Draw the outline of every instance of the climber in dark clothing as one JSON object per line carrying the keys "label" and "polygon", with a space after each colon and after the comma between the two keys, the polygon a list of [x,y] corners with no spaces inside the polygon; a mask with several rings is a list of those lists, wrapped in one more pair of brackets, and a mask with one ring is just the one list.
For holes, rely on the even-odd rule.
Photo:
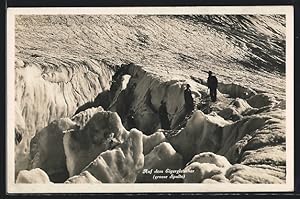
{"label": "climber in dark clothing", "polygon": [[161,101],[161,104],[159,108],[158,115],[159,113],[159,117],[161,124],[161,128],[163,129],[170,130],[170,122],[168,116],[168,114],[166,106],[166,102]]}
{"label": "climber in dark clothing", "polygon": [[133,110],[130,110],[127,116],[127,126],[129,130],[136,127],[135,118],[134,114],[135,114]]}
{"label": "climber in dark clothing", "polygon": [[185,108],[187,112],[188,113],[192,112],[194,108],[194,101],[192,95],[192,93],[190,89],[190,85],[188,84],[187,83],[186,88],[184,91],[185,107]]}
{"label": "climber in dark clothing", "polygon": [[210,91],[210,95],[212,102],[215,102],[217,98],[217,93],[218,81],[216,77],[212,75],[212,72],[210,71],[208,72],[209,76],[207,80],[207,85]]}

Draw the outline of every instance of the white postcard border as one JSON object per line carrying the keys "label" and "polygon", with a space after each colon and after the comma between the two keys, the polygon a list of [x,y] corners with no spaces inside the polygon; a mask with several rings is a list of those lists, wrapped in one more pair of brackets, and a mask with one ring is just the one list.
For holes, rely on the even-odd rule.
{"label": "white postcard border", "polygon": [[[185,7],[120,7],[86,8],[47,8],[43,7],[31,8],[8,8],[7,13],[7,114],[6,145],[7,191],[9,193],[91,193],[117,193],[150,192],[285,192],[294,190],[294,39],[294,31],[293,6],[228,6],[224,7],[204,6],[187,6]],[[90,15],[99,14],[158,14],[162,15],[197,14],[286,14],[286,155],[286,184],[224,184],[185,184],[181,183],[177,184],[148,184],[144,183],[140,184],[82,184],[78,185],[68,184],[16,184],[14,181],[15,177],[14,152],[14,131],[15,125],[14,114],[15,103],[14,105],[15,87],[14,54],[15,34],[14,30],[15,24],[15,15],[56,15],[61,14],[65,15],[86,14]]]}

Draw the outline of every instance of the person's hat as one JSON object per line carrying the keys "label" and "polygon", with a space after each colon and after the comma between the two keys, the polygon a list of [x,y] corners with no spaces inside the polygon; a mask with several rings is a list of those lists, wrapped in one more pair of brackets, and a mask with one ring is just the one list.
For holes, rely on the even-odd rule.
{"label": "person's hat", "polygon": [[210,71],[207,73],[211,75],[212,73],[212,71]]}

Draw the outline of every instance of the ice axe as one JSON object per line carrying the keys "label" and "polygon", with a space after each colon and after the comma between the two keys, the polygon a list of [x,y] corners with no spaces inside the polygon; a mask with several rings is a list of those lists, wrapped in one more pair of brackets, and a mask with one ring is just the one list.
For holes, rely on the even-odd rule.
{"label": "ice axe", "polygon": [[202,72],[209,73],[209,71],[205,70],[203,70],[201,69]]}

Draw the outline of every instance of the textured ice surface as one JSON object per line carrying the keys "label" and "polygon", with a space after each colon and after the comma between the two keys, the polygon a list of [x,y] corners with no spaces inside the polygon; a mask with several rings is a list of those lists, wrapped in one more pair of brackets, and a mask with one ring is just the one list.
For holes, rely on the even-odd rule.
{"label": "textured ice surface", "polygon": [[102,183],[98,180],[92,175],[87,171],[85,171],[83,172],[78,175],[73,176],[71,177],[66,181],[64,182],[67,184],[75,184],[92,183]]}
{"label": "textured ice surface", "polygon": [[135,182],[138,172],[142,169],[144,164],[143,145],[142,137],[143,137],[142,133],[133,129],[129,134],[127,139],[119,146],[111,150],[108,150],[102,153],[83,170],[88,171],[99,180],[104,183],[131,183]]}
{"label": "textured ice surface", "polygon": [[[230,182],[235,183],[284,183],[286,170],[285,127],[285,17],[277,15],[176,16],[116,15],[70,16],[60,15],[26,16],[16,16],[15,104],[16,124],[15,132],[16,136],[15,156],[16,176],[20,170],[40,167],[55,181],[65,181],[69,176],[69,183],[104,182],[134,182],[144,167],[173,165],[180,168],[178,160],[170,164],[172,157],[182,157],[182,169],[193,166],[197,171],[197,176],[189,176],[184,181],[208,183]],[[205,84],[208,70],[213,71],[219,79],[218,100],[215,104],[210,102]],[[189,83],[198,109],[189,118],[185,118],[183,90],[185,83]],[[162,100],[166,102],[168,115],[173,131],[157,130],[161,127],[157,111]],[[120,82],[115,83],[112,78],[119,64],[129,64],[125,74],[120,75]],[[129,132],[127,117],[130,109],[134,111],[134,128]],[[206,161],[202,153],[212,152],[216,160]],[[234,166],[221,169],[218,165],[227,159]],[[100,105],[113,112],[105,112],[102,108],[96,109]],[[163,154],[170,154],[169,160]],[[215,169],[224,172],[219,174]]]}
{"label": "textured ice surface", "polygon": [[26,183],[33,184],[31,183],[46,184],[51,183],[47,174],[47,173],[42,170],[43,169],[36,168],[28,171],[29,170],[24,170],[20,171],[17,177],[16,182],[17,183]]}
{"label": "textured ice surface", "polygon": [[[152,170],[153,174],[153,175],[149,175],[146,173],[141,172],[138,177],[137,182],[146,182],[150,183],[153,182],[157,183],[170,182],[178,182],[178,180],[171,179],[166,171],[166,169],[175,170],[181,169],[183,164],[182,156],[174,150],[172,146],[168,143],[164,142],[157,146],[149,153],[145,156],[143,169],[150,170]],[[157,172],[157,176],[161,176],[165,175],[169,178],[164,179],[160,178],[156,179],[153,178],[155,170],[162,170],[163,172],[162,174],[158,173]]]}
{"label": "textured ice surface", "polygon": [[100,112],[94,114],[87,123],[81,130],[69,132],[65,134],[64,139],[64,147],[66,154],[66,159],[68,171],[70,176],[79,174],[82,169],[99,155],[100,153],[110,149],[121,142],[123,132],[126,131],[122,125],[121,121],[117,114],[113,112],[100,111]]}

